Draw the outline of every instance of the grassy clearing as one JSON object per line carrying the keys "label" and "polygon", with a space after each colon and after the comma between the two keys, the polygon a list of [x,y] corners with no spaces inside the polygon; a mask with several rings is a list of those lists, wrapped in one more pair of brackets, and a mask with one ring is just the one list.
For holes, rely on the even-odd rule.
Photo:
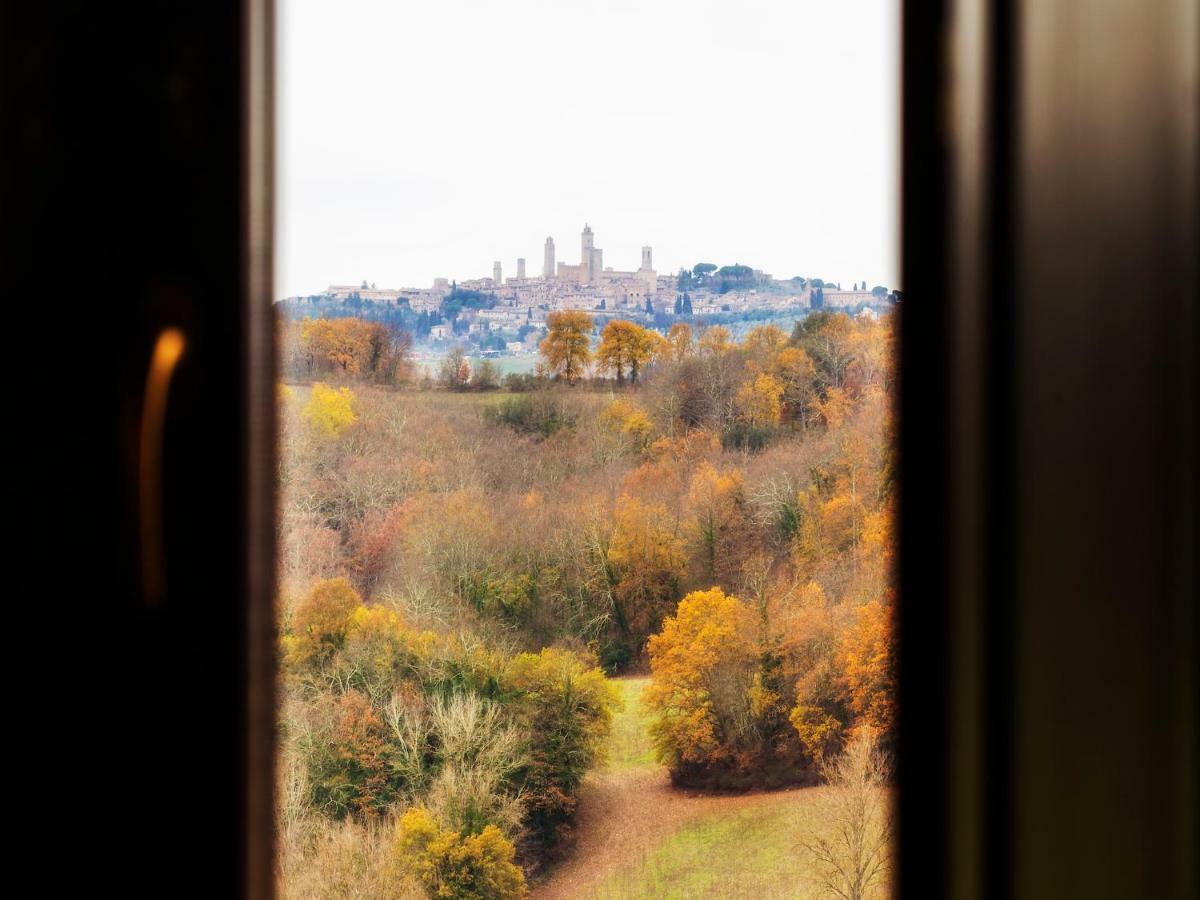
{"label": "grassy clearing", "polygon": [[589,896],[595,900],[615,900],[621,898],[764,897],[790,897],[815,896],[819,886],[811,881],[798,844],[798,822],[804,815],[808,791],[795,791],[758,802],[754,807],[709,816],[685,826],[657,847],[648,850],[644,857],[625,866],[604,880]]}
{"label": "grassy clearing", "polygon": [[657,766],[648,729],[650,718],[641,703],[641,695],[649,681],[649,677],[627,677],[616,680],[624,704],[623,709],[614,716],[609,748],[609,770],[617,772],[629,769]]}
{"label": "grassy clearing", "polygon": [[[642,898],[802,898],[822,896],[825,889],[800,843],[802,836],[818,825],[823,788],[813,788],[748,797],[746,806],[706,816],[683,827],[641,857],[612,873],[585,895],[591,900],[636,900]],[[877,896],[887,896],[886,884],[877,887]]]}

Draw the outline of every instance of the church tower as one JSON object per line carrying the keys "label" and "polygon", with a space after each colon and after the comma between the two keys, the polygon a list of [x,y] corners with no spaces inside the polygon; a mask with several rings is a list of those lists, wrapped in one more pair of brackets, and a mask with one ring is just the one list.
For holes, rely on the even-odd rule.
{"label": "church tower", "polygon": [[502,270],[500,261],[495,261],[493,267],[493,286],[499,288],[502,283]]}
{"label": "church tower", "polygon": [[592,283],[595,279],[596,274],[595,269],[594,238],[590,226],[585,223],[585,227],[581,235],[581,253],[580,268],[584,283]]}
{"label": "church tower", "polygon": [[542,271],[543,278],[550,279],[555,277],[555,247],[553,237],[547,237],[545,243],[543,273]]}
{"label": "church tower", "polygon": [[649,246],[643,246],[641,250],[641,271],[647,272],[653,270],[652,259],[652,248]]}

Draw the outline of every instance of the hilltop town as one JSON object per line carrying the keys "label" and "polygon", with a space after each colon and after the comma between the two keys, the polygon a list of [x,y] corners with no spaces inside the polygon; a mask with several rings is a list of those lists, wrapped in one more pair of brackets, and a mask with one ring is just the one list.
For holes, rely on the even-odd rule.
{"label": "hilltop town", "polygon": [[322,293],[281,299],[280,308],[289,318],[354,316],[382,322],[411,332],[418,347],[433,353],[457,343],[488,356],[532,355],[545,332],[548,313],[565,309],[587,311],[601,328],[607,319],[629,319],[664,331],[676,319],[731,323],[802,314],[814,309],[838,309],[871,316],[895,302],[899,295],[882,286],[868,287],[865,281],[847,290],[818,278],[794,277],[782,280],[749,266],[702,263],[674,274],[661,274],[654,270],[652,247],[643,245],[637,270],[619,270],[605,266],[591,226],[585,225],[580,237],[579,263],[559,261],[553,236],[545,239],[540,275],[528,275],[525,258],[516,259],[515,273],[505,277],[501,260],[493,263],[491,276],[457,281],[438,277],[429,288],[381,288],[365,281],[357,285],[331,285]]}

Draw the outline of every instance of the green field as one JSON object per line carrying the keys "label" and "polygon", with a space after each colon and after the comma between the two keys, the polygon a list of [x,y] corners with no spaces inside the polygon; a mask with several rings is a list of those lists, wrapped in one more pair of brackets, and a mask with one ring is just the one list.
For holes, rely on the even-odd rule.
{"label": "green field", "polygon": [[623,709],[614,716],[609,749],[609,769],[615,772],[633,768],[655,767],[656,762],[648,729],[649,717],[641,703],[641,693],[649,681],[649,677],[615,679],[623,700]]}
{"label": "green field", "polygon": [[707,815],[681,828],[658,846],[647,848],[643,856],[618,868],[587,895],[594,900],[631,900],[635,898],[752,898],[812,897],[821,895],[822,886],[815,879],[800,844],[803,828],[811,818],[818,788],[754,798],[754,805]]}

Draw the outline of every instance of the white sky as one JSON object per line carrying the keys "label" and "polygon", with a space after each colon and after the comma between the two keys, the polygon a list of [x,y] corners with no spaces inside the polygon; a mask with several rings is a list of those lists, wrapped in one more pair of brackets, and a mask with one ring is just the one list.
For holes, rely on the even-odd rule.
{"label": "white sky", "polygon": [[277,296],[314,293],[333,283],[375,282],[380,287],[428,287],[435,277],[462,279],[490,276],[493,259],[501,259],[507,278],[525,256],[528,275],[540,275],[544,238],[554,236],[559,262],[579,262],[579,232],[590,222],[607,268],[637,269],[642,244],[651,244],[659,273],[704,262],[748,264],[782,278],[794,275],[898,287],[898,0],[383,0],[279,0],[279,75]]}

